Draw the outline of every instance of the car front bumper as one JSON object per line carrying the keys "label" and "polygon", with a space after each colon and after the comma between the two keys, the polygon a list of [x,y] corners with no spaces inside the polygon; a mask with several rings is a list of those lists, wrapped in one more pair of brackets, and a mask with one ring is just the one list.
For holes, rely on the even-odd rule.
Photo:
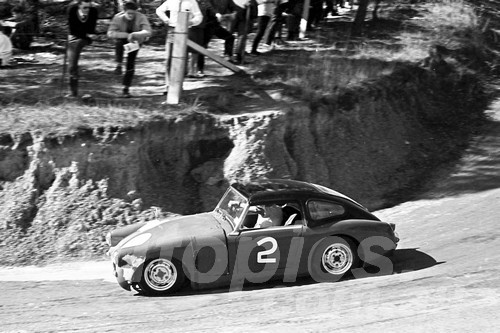
{"label": "car front bumper", "polygon": [[[140,278],[144,261],[144,258],[131,255],[126,255],[120,260],[118,260],[117,255],[113,253],[112,258],[114,273],[118,283],[123,289],[130,291],[130,287],[132,283],[136,283],[140,281]],[[119,262],[124,262],[127,263],[119,267]]]}
{"label": "car front bumper", "polygon": [[115,276],[119,285],[124,289],[128,291],[130,291],[130,280],[127,280],[127,278],[125,276],[124,268],[118,267],[113,262],[113,265]]}

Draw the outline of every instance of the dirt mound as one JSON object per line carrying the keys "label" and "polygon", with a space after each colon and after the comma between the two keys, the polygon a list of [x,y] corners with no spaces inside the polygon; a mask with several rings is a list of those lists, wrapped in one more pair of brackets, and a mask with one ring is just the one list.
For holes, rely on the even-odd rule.
{"label": "dirt mound", "polygon": [[37,179],[41,176],[39,164],[35,162],[17,181],[7,184],[0,193],[2,224],[0,229],[2,254],[2,265],[16,264],[30,264],[50,261],[55,259],[76,257],[81,258],[92,258],[104,254],[107,250],[104,240],[105,232],[119,225],[141,222],[160,217],[175,215],[164,211],[158,207],[145,208],[141,199],[131,192],[128,200],[110,198],[107,193],[107,183],[105,179],[95,182],[91,180],[83,181],[78,180],[78,168],[76,163],[69,167],[58,169],[55,173],[55,179],[45,191]]}

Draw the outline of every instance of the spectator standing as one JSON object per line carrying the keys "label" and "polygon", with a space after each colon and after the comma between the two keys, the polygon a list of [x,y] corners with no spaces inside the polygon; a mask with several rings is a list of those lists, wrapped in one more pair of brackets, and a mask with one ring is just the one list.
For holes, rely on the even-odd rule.
{"label": "spectator standing", "polygon": [[[201,12],[203,17],[202,22],[198,25],[189,27],[188,32],[188,38],[192,41],[201,46],[206,47],[204,42],[205,38],[205,31],[207,23],[208,16],[215,16],[214,10],[211,4],[208,0],[196,0]],[[200,63],[199,59],[203,57],[199,52],[189,47],[187,48],[188,56],[187,77],[196,78],[200,78],[204,76],[203,72],[203,68],[199,67]]]}
{"label": "spectator standing", "polygon": [[14,31],[10,37],[12,43],[15,48],[26,50],[30,48],[30,44],[32,43],[35,32],[35,27],[33,22],[31,18],[26,15],[24,7],[18,5],[13,8],[12,11],[13,16],[12,21],[17,23],[15,24]]}
{"label": "spectator standing", "polygon": [[165,77],[166,83],[166,89],[167,91],[170,81],[170,73],[173,38],[173,33],[177,23],[178,12],[189,12],[188,24],[190,28],[199,25],[203,21],[203,16],[196,0],[165,0],[156,10],[156,14],[167,26],[167,34],[165,47],[166,53],[166,73]]}
{"label": "spectator standing", "polygon": [[135,48],[127,53],[127,57],[125,71],[122,82],[123,86],[122,95],[127,98],[131,97],[129,89],[132,83],[135,72],[135,64],[139,49],[143,42],[151,36],[152,32],[150,24],[145,15],[137,11],[138,7],[135,2],[129,1],[124,4],[124,10],[114,16],[108,29],[108,37],[115,39],[115,59],[116,65],[115,72],[118,76],[122,74],[122,64],[124,56],[124,47],[131,45],[127,43],[135,43]]}
{"label": "spectator standing", "polygon": [[[266,30],[264,38],[268,46],[272,46],[272,45],[275,40],[283,43],[285,42],[281,39],[282,27],[284,19],[283,15],[287,11],[289,3],[288,0],[278,0],[278,3],[271,17],[270,21]],[[276,34],[278,34],[278,38],[276,40]]]}
{"label": "spectator standing", "polygon": [[[210,2],[211,6],[209,7],[204,19],[206,22],[204,32],[203,47],[208,49],[208,45],[213,36],[217,37],[224,40],[224,51],[223,56],[227,58],[229,61],[233,61],[232,55],[234,46],[234,41],[235,39],[233,35],[221,25],[221,21],[223,16],[217,9],[214,2]],[[202,75],[204,74],[204,67],[205,59],[204,55],[200,54],[198,60],[198,66],[199,74]],[[228,15],[235,15],[237,11],[234,10],[234,12]]]}
{"label": "spectator standing", "polygon": [[288,8],[289,14],[287,18],[288,33],[287,38],[288,41],[294,41],[299,39],[300,24],[303,11],[304,2],[301,0],[289,0],[289,4]]}
{"label": "spectator standing", "polygon": [[257,49],[260,42],[266,31],[266,29],[277,6],[277,0],[257,0],[257,16],[258,14],[257,23],[257,31],[252,45],[251,54],[254,55],[258,55],[261,53]]}
{"label": "spectator standing", "polygon": [[10,39],[3,32],[3,27],[0,23],[0,67],[9,65],[10,59],[12,55],[12,44]]}
{"label": "spectator standing", "polygon": [[214,8],[217,17],[222,27],[229,31],[231,30],[231,25],[235,18],[238,7],[233,0],[210,0],[212,5]]}
{"label": "spectator standing", "polygon": [[310,3],[309,13],[307,25],[307,30],[312,30],[318,27],[323,20],[323,0],[311,0]]}
{"label": "spectator standing", "polygon": [[[245,51],[247,35],[252,24],[253,19],[257,16],[257,9],[254,0],[239,0],[234,2],[237,5],[235,18],[232,25],[231,34],[236,32],[237,36],[235,49],[236,57],[236,63],[240,65],[243,61],[243,55]],[[247,17],[247,12],[249,13],[248,18]]]}
{"label": "spectator standing", "polygon": [[91,0],[78,0],[76,4],[70,7],[68,13],[68,18],[69,34],[67,44],[67,57],[69,65],[70,82],[71,96],[76,97],[78,94],[78,87],[79,73],[78,64],[80,55],[84,47],[92,43],[92,41],[88,34],[95,34],[95,30],[98,14],[97,9],[91,6]]}
{"label": "spectator standing", "polygon": [[210,39],[214,36],[224,40],[224,51],[223,55],[230,60],[232,60],[235,39],[229,29],[222,25],[224,21],[225,23],[234,21],[237,11],[237,7],[232,0],[210,0],[214,10],[217,21],[212,21],[214,25],[207,27],[210,34]]}

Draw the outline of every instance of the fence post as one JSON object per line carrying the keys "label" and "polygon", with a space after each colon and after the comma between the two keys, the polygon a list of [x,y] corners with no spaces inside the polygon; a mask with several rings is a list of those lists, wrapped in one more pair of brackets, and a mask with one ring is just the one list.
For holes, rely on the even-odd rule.
{"label": "fence post", "polygon": [[[174,36],[171,62],[169,86],[166,101],[167,104],[179,104],[186,67],[187,50],[188,28],[188,22],[189,12],[178,12],[177,23],[174,30]],[[165,74],[169,76],[169,73]]]}

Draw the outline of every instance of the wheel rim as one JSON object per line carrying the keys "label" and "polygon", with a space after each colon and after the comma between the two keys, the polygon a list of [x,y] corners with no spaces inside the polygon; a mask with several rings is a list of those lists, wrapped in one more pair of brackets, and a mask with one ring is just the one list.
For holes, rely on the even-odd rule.
{"label": "wheel rim", "polygon": [[144,275],[145,281],[150,288],[157,291],[165,291],[171,288],[175,283],[177,279],[178,275],[177,270],[174,264],[169,260],[159,258],[161,259],[156,259],[149,262],[145,270]]}
{"label": "wheel rim", "polygon": [[326,272],[331,274],[338,275],[343,274],[348,271],[351,267],[353,262],[353,256],[351,250],[347,245],[339,243],[328,245],[328,247],[324,250],[322,257],[322,265]]}

